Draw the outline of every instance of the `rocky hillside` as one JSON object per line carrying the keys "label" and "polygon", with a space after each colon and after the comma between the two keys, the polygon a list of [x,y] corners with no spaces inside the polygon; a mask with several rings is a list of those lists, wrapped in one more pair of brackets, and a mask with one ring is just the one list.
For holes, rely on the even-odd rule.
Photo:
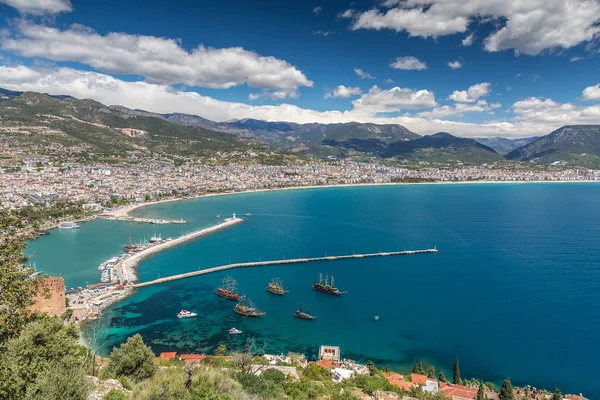
{"label": "rocky hillside", "polygon": [[475,138],[473,139],[484,145],[493,149],[498,153],[502,155],[505,155],[514,150],[530,143],[537,139],[539,137],[532,137],[515,139],[511,139],[500,137],[492,137],[488,138]]}
{"label": "rocky hillside", "polygon": [[390,144],[381,155],[384,157],[396,157],[400,159],[419,161],[424,161],[432,163],[473,163],[473,164],[494,162],[502,160],[502,156],[492,149],[472,139],[463,138],[457,137],[445,132],[441,132],[433,135],[423,137],[409,141],[400,141]]}
{"label": "rocky hillside", "polygon": [[600,125],[576,125],[572,126],[565,126],[526,145],[512,151],[505,156],[508,160],[533,161],[545,164],[556,163],[588,167],[596,167],[600,166]]}

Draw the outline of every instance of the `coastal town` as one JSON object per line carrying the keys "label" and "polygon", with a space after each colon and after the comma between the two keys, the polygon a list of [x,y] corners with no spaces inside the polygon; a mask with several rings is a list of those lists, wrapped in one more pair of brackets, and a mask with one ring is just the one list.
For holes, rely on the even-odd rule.
{"label": "coastal town", "polygon": [[244,164],[211,165],[190,163],[177,166],[170,160],[158,159],[149,159],[139,164],[128,166],[104,164],[53,163],[41,158],[24,158],[17,168],[4,166],[0,171],[0,202],[4,207],[19,208],[34,204],[51,204],[57,201],[83,202],[85,207],[94,211],[101,211],[101,204],[115,198],[130,202],[142,202],[169,196],[190,196],[211,193],[332,185],[342,185],[431,182],[448,183],[467,182],[600,181],[600,170],[552,168],[547,169],[504,167],[487,165],[444,168],[422,166],[418,168],[393,166],[377,163],[366,163],[347,161],[309,161],[291,166],[248,165]]}

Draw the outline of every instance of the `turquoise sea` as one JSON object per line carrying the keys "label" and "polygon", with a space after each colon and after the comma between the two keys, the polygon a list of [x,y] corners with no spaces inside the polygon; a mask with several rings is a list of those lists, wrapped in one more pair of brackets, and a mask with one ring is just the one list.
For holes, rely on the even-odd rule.
{"label": "turquoise sea", "polygon": [[[580,393],[590,398],[600,398],[597,362],[600,354],[600,184],[545,184],[413,185],[307,189],[217,196],[150,206],[135,210],[138,216],[187,219],[187,225],[153,225],[94,220],[77,230],[56,230],[30,244],[28,251],[40,271],[63,276],[69,288],[99,281],[98,263],[119,253],[127,238],[149,238],[154,232],[172,237],[216,223],[214,215],[253,213],[244,223],[154,256],[141,264],[137,274],[143,280],[235,262],[424,248],[436,245],[440,253],[232,270],[140,289],[135,295],[109,309],[102,318],[101,345],[104,354],[133,334],[140,332],[156,353],[166,351],[210,353],[221,342],[231,350],[241,348],[248,336],[267,343],[268,352],[300,351],[314,358],[320,344],[340,345],[343,357],[406,369],[417,360],[426,360],[448,372],[456,356],[460,357],[462,375],[497,382],[510,375],[514,383]],[[263,319],[242,318],[231,311],[235,303],[218,298],[213,292],[227,273],[239,282],[239,290],[267,312]],[[335,275],[337,286],[349,293],[337,298],[314,292],[310,286],[320,272]],[[280,277],[289,293],[282,297],[267,293],[265,287],[273,277]],[[313,321],[301,321],[291,314],[302,303],[319,317]],[[197,312],[199,318],[180,320],[175,317],[181,308]],[[245,333],[231,338],[226,331],[234,326]]]}

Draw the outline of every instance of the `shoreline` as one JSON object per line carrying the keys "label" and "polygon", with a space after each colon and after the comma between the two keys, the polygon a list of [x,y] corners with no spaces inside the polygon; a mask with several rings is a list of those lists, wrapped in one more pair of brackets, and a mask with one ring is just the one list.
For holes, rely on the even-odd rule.
{"label": "shoreline", "polygon": [[552,183],[562,184],[567,183],[600,183],[600,180],[555,180],[551,181],[539,180],[517,181],[445,181],[423,182],[392,182],[370,183],[349,183],[322,185],[295,186],[244,190],[240,191],[228,191],[220,193],[209,193],[179,198],[172,198],[144,203],[138,203],[123,207],[117,210],[105,212],[102,214],[109,214],[116,217],[134,217],[128,213],[140,208],[165,203],[177,201],[192,200],[207,197],[223,196],[241,194],[282,191],[308,189],[340,188],[351,187],[392,186],[413,185],[458,185],[481,184],[529,184]]}

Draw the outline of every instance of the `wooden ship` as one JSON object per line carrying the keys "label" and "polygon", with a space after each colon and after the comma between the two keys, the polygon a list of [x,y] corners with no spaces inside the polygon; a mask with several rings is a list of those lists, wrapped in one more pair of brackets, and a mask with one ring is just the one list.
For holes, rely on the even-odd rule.
{"label": "wooden ship", "polygon": [[227,276],[223,280],[221,286],[217,289],[216,293],[219,297],[231,300],[238,300],[240,297],[240,295],[236,293],[237,285],[236,280],[231,277]]}

